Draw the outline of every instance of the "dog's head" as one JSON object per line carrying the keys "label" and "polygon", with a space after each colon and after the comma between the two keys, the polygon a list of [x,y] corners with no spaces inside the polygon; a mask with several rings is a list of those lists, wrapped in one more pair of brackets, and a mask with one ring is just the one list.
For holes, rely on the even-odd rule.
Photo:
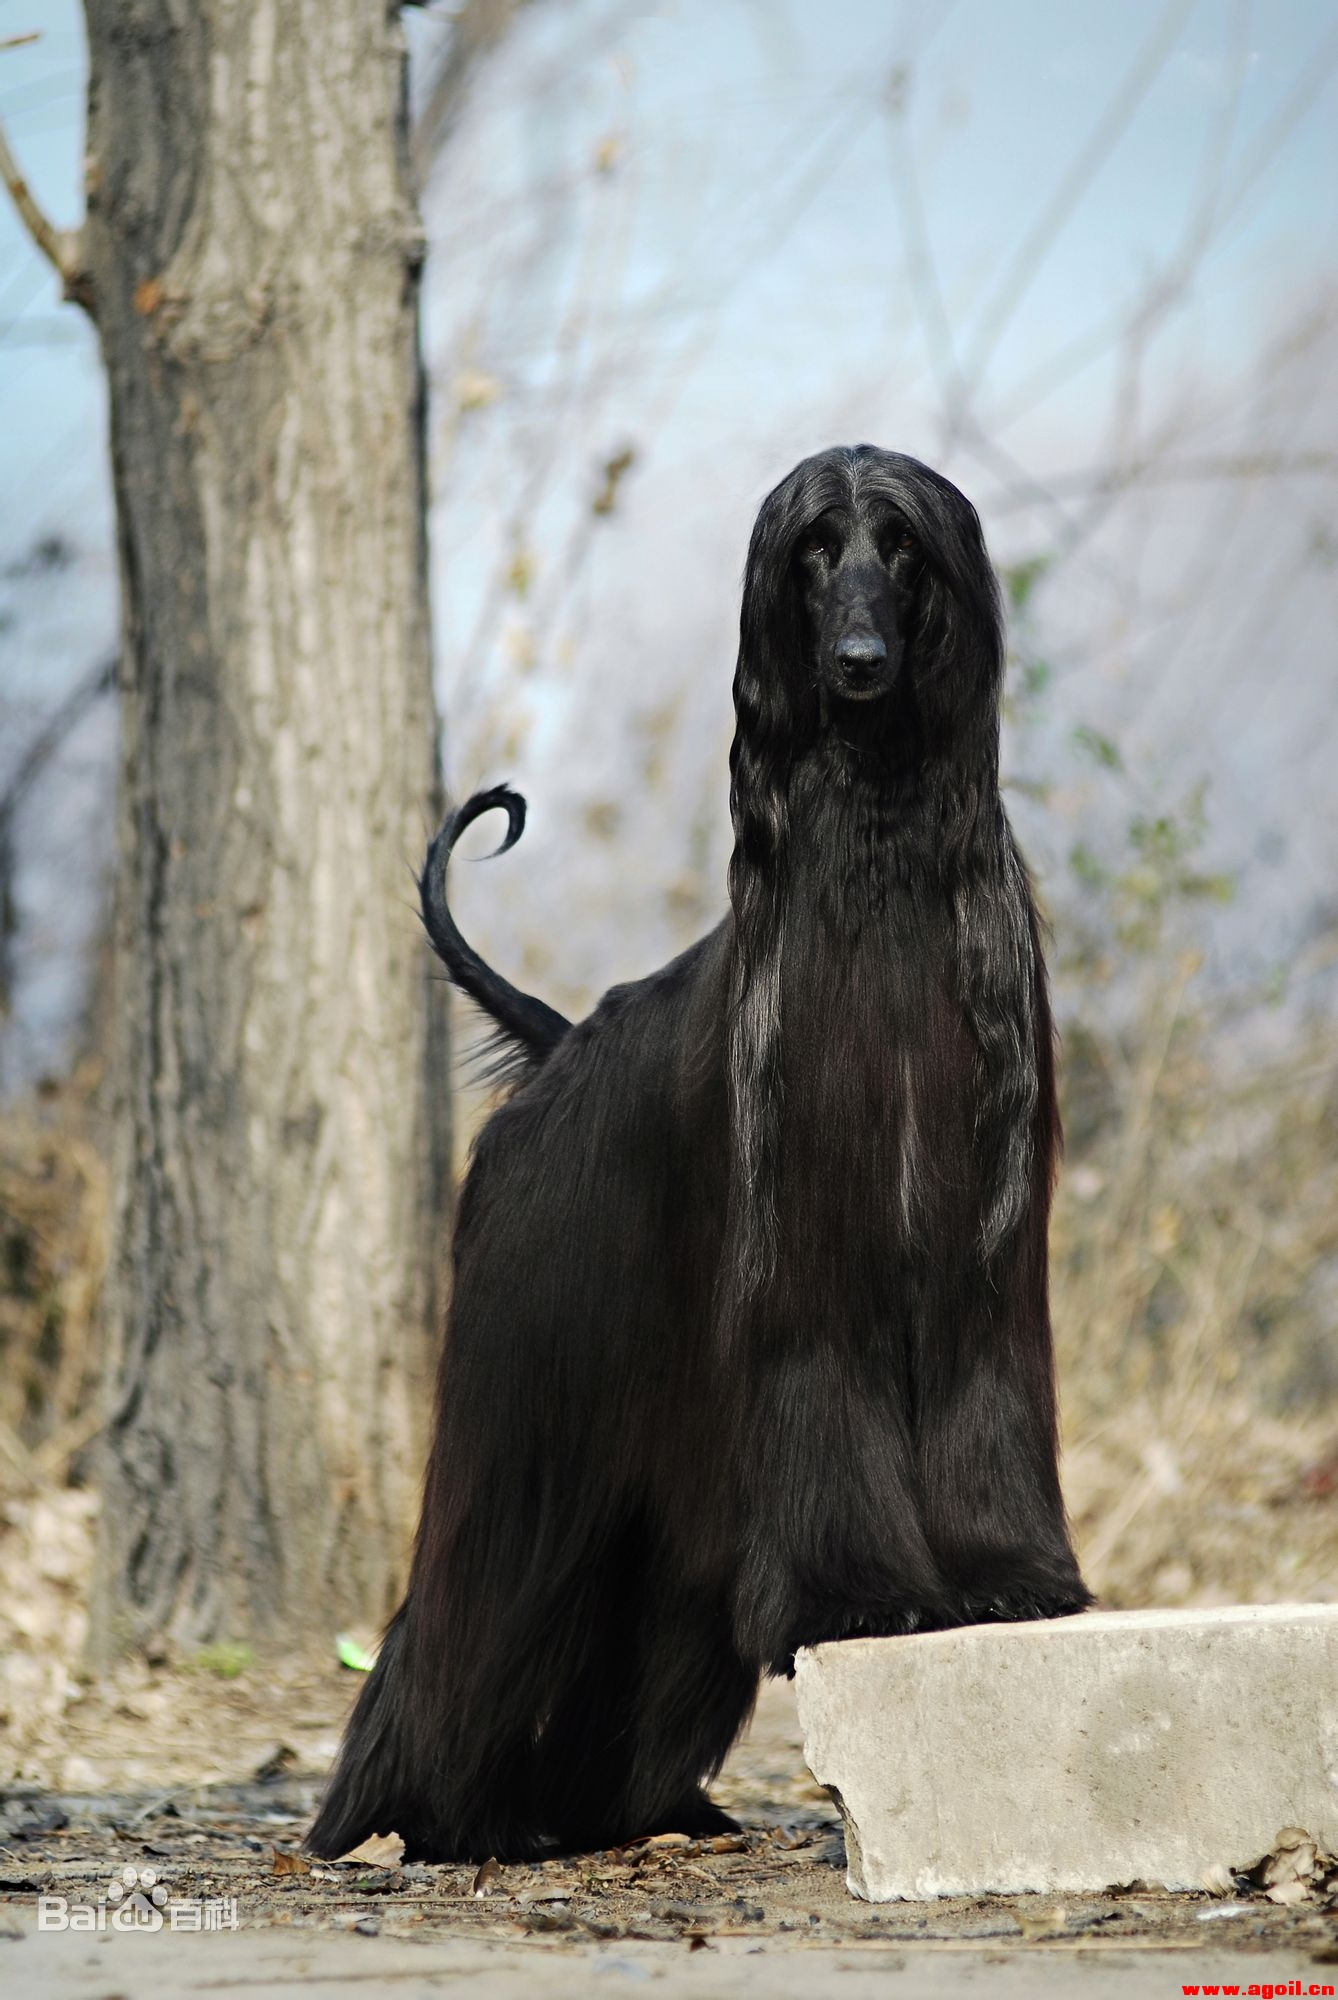
{"label": "dog's head", "polygon": [[792,560],[806,618],[812,669],[817,682],[834,700],[864,702],[889,694],[902,668],[922,558],[919,542],[905,514],[881,494],[854,488],[845,499],[828,506],[798,535]]}
{"label": "dog's head", "polygon": [[753,533],[746,571],[736,694],[742,726],[752,712],[802,734],[804,716],[835,715],[896,696],[939,740],[997,712],[1003,658],[998,593],[974,507],[954,485],[911,457],[863,446],[830,450],[802,462],[764,501]]}

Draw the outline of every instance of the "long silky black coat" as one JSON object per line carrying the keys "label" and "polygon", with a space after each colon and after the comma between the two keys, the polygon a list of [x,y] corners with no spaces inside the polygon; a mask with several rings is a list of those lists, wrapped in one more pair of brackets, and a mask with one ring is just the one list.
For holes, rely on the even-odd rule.
{"label": "long silky black coat", "polygon": [[786,1670],[802,1644],[1073,1611],[1089,1602],[1070,1547],[1059,1486],[1045,1235],[1058,1140],[1050,1017],[1035,908],[998,792],[1001,607],[974,509],[952,485],[916,461],[863,446],[806,460],[763,503],[747,558],[736,687],[730,916],[651,978],[613,990],[576,1026],[511,987],[469,951],[445,906],[445,861],[462,827],[494,805],[509,813],[508,846],[523,826],[523,801],[503,789],[476,796],[445,823],[421,883],[427,929],[457,983],[492,1015],[516,1063],[516,1085],[480,1134],[456,1219],[454,1290],[410,1588],[357,1705],[309,1847],[334,1856],[375,1831],[399,1831],[411,1859],[519,1858],[729,1824],[703,1793],[749,1713],[761,1672]]}

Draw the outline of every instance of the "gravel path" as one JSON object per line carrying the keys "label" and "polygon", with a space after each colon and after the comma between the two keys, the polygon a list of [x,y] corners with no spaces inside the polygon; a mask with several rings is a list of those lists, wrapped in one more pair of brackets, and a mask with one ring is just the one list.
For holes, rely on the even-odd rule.
{"label": "gravel path", "polygon": [[[1179,1994],[1189,1983],[1312,1993],[1338,1986],[1338,1911],[1315,1898],[1283,1908],[1252,1892],[1227,1899],[1137,1891],[1098,1897],[961,1899],[868,1907],[846,1893],[840,1834],[828,1800],[804,1770],[790,1688],[773,1684],[715,1791],[746,1826],[744,1837],[700,1844],[673,1837],[568,1863],[474,1869],[396,1866],[393,1852],[374,1862],[311,1866],[296,1852],[321,1773],[282,1751],[248,1781],[78,1795],[11,1787],[0,1806],[0,1989],[60,2000],[192,1994],[346,1995],[352,1987],[408,1995],[465,1989],[479,2000],[617,1992],[644,1985],[666,1995],[842,1996],[979,1993],[1005,2000],[1025,1994]],[[38,1931],[39,1896],[103,1910],[102,1932]],[[112,1918],[139,1897],[141,1922],[162,1924],[152,1935],[119,1931]]]}

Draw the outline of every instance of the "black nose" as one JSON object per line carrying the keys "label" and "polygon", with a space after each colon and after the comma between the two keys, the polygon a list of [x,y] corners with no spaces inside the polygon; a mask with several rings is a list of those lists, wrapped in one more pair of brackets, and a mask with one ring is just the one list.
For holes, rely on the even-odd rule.
{"label": "black nose", "polygon": [[884,640],[875,633],[850,633],[841,639],[836,650],[837,661],[844,675],[853,682],[871,678],[887,660],[887,649]]}

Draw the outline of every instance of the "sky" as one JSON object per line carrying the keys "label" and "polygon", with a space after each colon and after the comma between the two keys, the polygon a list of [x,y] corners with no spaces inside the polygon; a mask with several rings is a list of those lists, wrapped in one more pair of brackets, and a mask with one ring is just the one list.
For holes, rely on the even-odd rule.
{"label": "sky", "polygon": [[[818,9],[761,0],[679,0],[674,4],[536,0],[484,74],[423,198],[430,246],[423,335],[433,383],[433,594],[449,771],[458,786],[518,777],[535,796],[527,866],[471,891],[481,940],[549,978],[558,1004],[576,1005],[611,978],[646,969],[714,913],[724,884],[723,760],[739,569],[753,510],[769,484],[810,448],[866,436],[940,464],[979,504],[998,561],[1055,555],[1033,615],[1056,689],[1017,756],[1059,770],[1058,803],[1017,809],[1057,897],[1078,835],[1206,783],[1211,857],[1243,880],[1234,911],[1215,916],[1224,963],[1259,976],[1313,924],[1333,863],[1332,575],[1316,567],[1333,489],[1321,475],[1217,485],[1183,467],[1332,447],[1332,336],[1297,351],[1297,327],[1332,303],[1338,260],[1338,20],[1326,0],[837,1]],[[60,697],[114,646],[116,610],[103,394],[94,338],[0,206],[0,783]],[[8,1034],[10,1077],[57,1059],[83,990],[76,973],[108,855],[109,718],[93,713],[21,824],[19,1026]],[[0,50],[0,117],[43,204],[59,223],[78,217],[84,56],[80,9],[69,0],[0,0],[0,40],[40,28],[35,45]],[[1091,525],[1091,479],[1144,453],[1172,472]],[[1070,768],[1078,728],[1118,731],[1139,781]],[[440,5],[407,18],[421,81],[450,26]],[[591,517],[604,462],[634,451],[608,515]],[[51,536],[73,551],[58,576],[16,567]],[[554,906],[569,909],[561,964],[543,935]],[[1145,339],[1115,340],[1142,301]]]}

